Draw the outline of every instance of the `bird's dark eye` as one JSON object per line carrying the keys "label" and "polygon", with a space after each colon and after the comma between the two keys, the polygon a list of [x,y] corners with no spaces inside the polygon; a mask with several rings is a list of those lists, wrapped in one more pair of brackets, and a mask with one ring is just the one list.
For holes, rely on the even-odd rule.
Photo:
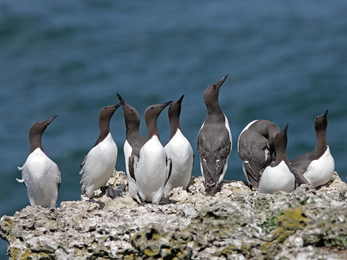
{"label": "bird's dark eye", "polygon": [[133,112],[133,109],[129,110],[132,112]]}
{"label": "bird's dark eye", "polygon": [[38,123],[36,123],[36,125],[41,125]]}
{"label": "bird's dark eye", "polygon": [[170,106],[171,107],[174,105],[171,103]]}
{"label": "bird's dark eye", "polygon": [[316,117],[315,120],[318,120],[318,117]]}
{"label": "bird's dark eye", "polygon": [[108,109],[108,107],[103,108],[106,109]]}
{"label": "bird's dark eye", "polygon": [[152,111],[154,108],[155,107],[151,107]]}

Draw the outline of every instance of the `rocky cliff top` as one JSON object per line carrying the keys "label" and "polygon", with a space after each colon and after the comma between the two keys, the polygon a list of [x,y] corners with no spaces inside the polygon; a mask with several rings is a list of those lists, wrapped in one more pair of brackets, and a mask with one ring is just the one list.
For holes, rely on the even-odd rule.
{"label": "rocky cliff top", "polygon": [[105,202],[105,206],[101,211],[98,204],[87,202],[87,198],[82,195],[80,201],[63,201],[58,209],[53,210],[36,206],[29,206],[11,216],[3,216],[0,221],[0,237],[8,242],[8,256],[12,259],[126,259],[300,259],[347,259],[347,208],[346,204],[347,186],[335,172],[329,183],[317,189],[310,185],[303,185],[291,193],[278,192],[272,195],[262,194],[252,191],[240,181],[230,182],[223,182],[220,191],[213,196],[205,196],[202,177],[193,178],[187,192],[179,188],[173,190],[161,205],[146,204],[138,205],[127,192],[126,177],[123,172],[116,172],[107,184],[117,190],[119,196],[113,199],[100,192],[96,199]]}

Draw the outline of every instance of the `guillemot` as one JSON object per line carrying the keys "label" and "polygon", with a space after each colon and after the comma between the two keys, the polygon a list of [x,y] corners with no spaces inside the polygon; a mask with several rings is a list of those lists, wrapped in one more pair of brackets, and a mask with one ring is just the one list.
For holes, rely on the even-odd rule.
{"label": "guillemot", "polygon": [[183,134],[181,128],[179,118],[181,110],[181,105],[184,95],[177,101],[172,103],[171,103],[168,109],[168,112],[171,130],[170,138],[168,142],[165,147],[165,151],[168,158],[171,158],[172,162],[172,169],[170,177],[167,181],[164,190],[165,197],[172,189],[180,186],[184,189],[186,189],[190,181],[192,169],[194,161],[194,155],[193,150],[189,142]]}
{"label": "guillemot", "polygon": [[[118,148],[112,137],[110,130],[110,120],[116,110],[120,107],[122,103],[110,106],[105,106],[99,113],[99,125],[100,131],[98,139],[91,150],[86,155],[82,163],[80,172],[81,176],[81,180],[86,190],[86,194],[89,199],[89,201],[94,202],[99,204],[100,208],[103,208],[104,204],[103,202],[94,200],[94,191],[99,188],[105,186],[107,182],[114,172],[118,153]],[[107,187],[107,195],[113,198],[114,191],[109,187]]]}
{"label": "guillemot", "polygon": [[127,175],[129,191],[130,195],[139,203],[141,203],[141,199],[138,195],[136,184],[135,173],[140,155],[140,150],[146,141],[145,137],[139,132],[140,118],[138,113],[135,108],[134,108],[124,101],[124,99],[117,93],[120,102],[124,102],[122,104],[124,115],[126,130],[126,138],[123,149],[124,151],[126,171]]}
{"label": "guillemot", "polygon": [[310,182],[315,187],[325,184],[329,181],[334,171],[335,163],[330,151],[326,136],[326,132],[328,121],[327,115],[329,110],[325,110],[327,111],[322,115],[317,116],[315,119],[314,125],[316,133],[316,145],[313,151],[306,153],[296,157],[290,161],[290,167],[292,171],[299,179],[298,183],[299,185]]}
{"label": "guillemot", "polygon": [[157,126],[157,121],[158,117],[165,107],[169,105],[172,101],[170,101],[163,104],[149,106],[146,110],[144,115],[147,128],[147,137],[145,143],[140,150],[140,157],[138,161],[137,169],[135,172],[135,176],[138,193],[142,201],[151,202],[155,204],[159,203],[163,195],[165,182],[170,174],[171,166],[171,159],[167,159],[165,151],[160,140],[158,127]]}
{"label": "guillemot", "polygon": [[228,160],[232,147],[232,137],[227,117],[226,117],[222,111],[218,101],[219,91],[222,85],[228,76],[227,74],[220,80],[206,88],[203,95],[208,114],[199,132],[197,140],[197,148],[200,158],[200,166],[202,175],[204,179],[204,185],[207,193],[215,191],[218,185],[223,179],[227,168]]}
{"label": "guillemot", "polygon": [[18,182],[23,183],[27,186],[28,195],[31,206],[38,205],[45,207],[55,208],[59,189],[61,182],[61,174],[57,164],[50,159],[44,152],[42,147],[41,138],[43,133],[47,127],[58,115],[56,114],[46,120],[37,122],[32,125],[29,130],[30,152],[23,166],[18,168],[22,173],[22,179],[15,178]]}
{"label": "guillemot", "polygon": [[276,135],[274,143],[276,155],[275,161],[265,168],[260,179],[258,192],[263,193],[271,194],[277,191],[292,192],[295,188],[295,178],[292,172],[290,171],[288,158],[286,153],[287,139],[287,135],[288,123],[285,128],[280,132]]}
{"label": "guillemot", "polygon": [[240,134],[238,139],[238,143],[237,147],[239,156],[242,161],[243,171],[246,177],[248,183],[250,187],[254,190],[258,189],[260,177],[263,171],[275,158],[275,150],[274,146],[275,136],[281,131],[279,127],[275,124],[267,120],[254,120],[245,127]]}

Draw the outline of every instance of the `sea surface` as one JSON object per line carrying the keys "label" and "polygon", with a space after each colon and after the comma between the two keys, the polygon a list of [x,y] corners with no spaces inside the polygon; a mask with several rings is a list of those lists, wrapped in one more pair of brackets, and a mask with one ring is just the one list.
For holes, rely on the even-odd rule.
{"label": "sea surface", "polygon": [[[310,0],[218,1],[108,1],[102,0],[50,1],[0,0],[0,216],[11,215],[29,205],[26,187],[15,180],[22,177],[17,167],[23,165],[29,153],[28,130],[33,123],[46,119],[55,114],[60,114],[47,128],[42,138],[43,147],[47,155],[59,165],[62,177],[57,206],[63,201],[80,199],[81,189],[79,170],[84,156],[94,144],[99,134],[98,113],[104,106],[119,103],[116,93],[121,94],[126,101],[137,109],[141,116],[141,132],[146,137],[146,128],[143,118],[144,111],[150,105],[178,99],[184,94],[181,116],[182,131],[191,143],[195,153],[194,176],[200,176],[199,158],[196,149],[197,135],[207,113],[203,98],[204,88],[230,74],[220,91],[219,101],[223,111],[228,118],[233,136],[233,146],[225,179],[234,180],[245,180],[236,146],[239,133],[248,123],[256,119],[266,119],[278,124],[282,130],[289,123],[287,152],[289,159],[313,149],[316,141],[314,126],[314,118],[329,109],[327,137],[337,170],[344,182],[347,175],[347,138],[347,0],[325,1]],[[119,152],[116,169],[125,171],[123,149],[125,138],[125,127],[122,108],[115,112],[111,122],[111,132],[118,146]],[[166,144],[171,133],[166,109],[159,117],[158,124],[162,143]],[[0,259],[6,259],[6,242],[0,239]]]}

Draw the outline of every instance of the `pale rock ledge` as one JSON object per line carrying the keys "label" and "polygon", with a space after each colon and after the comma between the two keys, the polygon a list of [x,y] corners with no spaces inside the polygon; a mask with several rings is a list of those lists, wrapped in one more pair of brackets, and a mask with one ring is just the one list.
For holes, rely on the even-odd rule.
{"label": "pale rock ledge", "polygon": [[127,193],[126,177],[123,172],[115,172],[108,184],[124,195],[113,199],[100,192],[96,199],[105,202],[105,208],[98,210],[98,204],[87,202],[85,197],[81,195],[81,201],[63,201],[58,209],[52,210],[36,206],[29,206],[11,216],[3,216],[0,221],[0,237],[8,242],[8,255],[10,259],[226,259],[347,259],[347,186],[335,172],[329,183],[317,189],[309,185],[304,185],[291,193],[278,192],[272,195],[261,194],[252,191],[240,181],[224,182],[219,192],[212,196],[205,196],[201,177],[197,178],[193,177],[187,193],[180,188],[172,190],[167,199],[160,205],[147,204],[140,206]]}

